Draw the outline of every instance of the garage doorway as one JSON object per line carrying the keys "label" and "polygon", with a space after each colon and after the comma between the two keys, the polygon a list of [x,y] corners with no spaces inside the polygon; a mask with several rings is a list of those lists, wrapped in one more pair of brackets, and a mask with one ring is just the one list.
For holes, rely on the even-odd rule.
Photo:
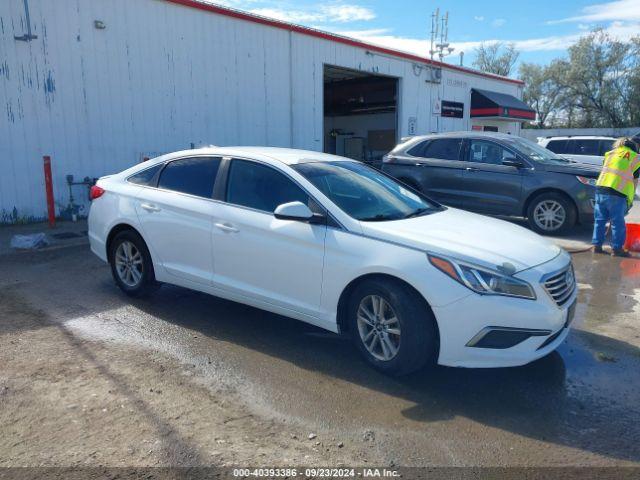
{"label": "garage doorway", "polygon": [[324,152],[344,156],[376,165],[380,165],[382,157],[397,144],[398,78],[385,76],[329,65],[324,65]]}

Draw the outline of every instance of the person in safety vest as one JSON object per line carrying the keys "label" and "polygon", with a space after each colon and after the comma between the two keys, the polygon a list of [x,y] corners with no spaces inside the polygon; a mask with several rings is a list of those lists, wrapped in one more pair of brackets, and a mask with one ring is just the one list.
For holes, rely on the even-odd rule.
{"label": "person in safety vest", "polygon": [[631,256],[623,247],[626,237],[626,226],[624,218],[633,204],[635,193],[640,175],[640,166],[639,145],[629,138],[620,138],[614,143],[613,150],[606,153],[602,169],[596,184],[596,191],[594,215],[595,221],[592,241],[594,253],[604,253],[602,246],[605,239],[607,222],[610,222],[611,232],[612,255],[622,257]]}

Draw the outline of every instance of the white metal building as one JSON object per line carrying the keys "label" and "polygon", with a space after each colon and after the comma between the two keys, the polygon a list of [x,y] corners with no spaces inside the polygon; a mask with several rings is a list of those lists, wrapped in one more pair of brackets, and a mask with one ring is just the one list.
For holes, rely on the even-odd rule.
{"label": "white metal building", "polygon": [[[190,0],[1,0],[0,11],[0,223],[41,219],[46,211],[42,156],[51,155],[57,214],[70,213],[66,175],[73,175],[75,180],[111,173],[158,154],[202,144],[284,146],[331,152],[368,160],[378,158],[403,136],[450,130],[493,129],[519,134],[520,122],[531,118],[531,111],[521,102],[522,82],[436,62],[351,39]],[[75,204],[86,204],[86,189],[74,187]]]}

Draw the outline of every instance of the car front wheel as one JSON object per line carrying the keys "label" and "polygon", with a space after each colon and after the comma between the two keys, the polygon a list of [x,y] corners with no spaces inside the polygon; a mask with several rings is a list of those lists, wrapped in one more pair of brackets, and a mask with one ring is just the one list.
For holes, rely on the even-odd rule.
{"label": "car front wheel", "polygon": [[368,362],[377,369],[390,375],[404,375],[419,369],[437,357],[438,337],[435,319],[423,298],[416,292],[402,283],[388,279],[372,279],[364,282],[357,287],[351,296],[349,308],[350,331],[357,348]]}

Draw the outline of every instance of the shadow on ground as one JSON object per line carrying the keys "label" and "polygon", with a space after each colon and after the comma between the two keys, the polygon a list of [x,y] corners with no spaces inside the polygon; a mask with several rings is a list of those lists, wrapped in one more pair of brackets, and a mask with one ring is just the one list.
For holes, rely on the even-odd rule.
{"label": "shadow on ground", "polygon": [[[634,260],[594,259],[588,253],[575,257],[579,281],[591,283],[592,290],[580,296],[576,328],[557,352],[528,366],[506,369],[473,370],[433,367],[400,379],[383,376],[364,363],[346,339],[293,320],[177,287],[165,286],[148,299],[133,300],[120,293],[111,280],[108,269],[84,251],[41,253],[37,259],[4,258],[5,273],[11,271],[11,282],[0,301],[3,308],[12,303],[15,315],[34,304],[30,317],[49,319],[57,324],[80,319],[91,327],[87,332],[99,339],[100,321],[121,328],[124,336],[140,335],[136,342],[151,350],[191,351],[193,363],[200,362],[205,370],[209,357],[215,357],[215,366],[233,372],[239,371],[248,381],[257,384],[263,397],[285,416],[319,419],[325,424],[348,428],[354,424],[401,434],[420,431],[427,425],[448,424],[445,434],[472,442],[493,441],[491,433],[481,432],[467,439],[464,430],[470,423],[454,423],[463,417],[481,425],[542,442],[622,460],[640,461],[640,350],[633,344],[583,330],[585,320],[595,312],[608,312],[610,322],[615,314],[632,315],[637,306],[634,297],[639,273]],[[50,324],[31,321],[8,331],[31,330]],[[224,375],[224,371],[212,369],[210,375]],[[124,378],[112,381],[126,384]],[[601,313],[598,321],[607,321]]]}
{"label": "shadow on ground", "polygon": [[[399,415],[410,422],[441,422],[462,416],[489,426],[539,440],[576,448],[616,458],[639,461],[640,421],[638,386],[628,384],[638,377],[640,350],[626,343],[583,331],[574,331],[560,351],[524,367],[503,369],[462,369],[434,366],[401,379],[389,378],[374,371],[364,363],[345,339],[289,319],[230,302],[171,287],[153,299],[135,303],[139,308],[156,317],[200,333],[218,341],[228,342],[283,360],[300,368],[365,388],[373,396],[380,394],[405,400],[414,405],[399,411],[371,412],[371,425],[385,428]],[[329,408],[358,409],[359,398],[336,393],[331,386],[325,390],[320,382],[308,384],[283,379],[281,385],[312,389],[314,396],[334,399]],[[603,362],[596,359],[590,346],[595,345],[625,357]],[[262,366],[262,375],[271,376],[268,366]]]}

